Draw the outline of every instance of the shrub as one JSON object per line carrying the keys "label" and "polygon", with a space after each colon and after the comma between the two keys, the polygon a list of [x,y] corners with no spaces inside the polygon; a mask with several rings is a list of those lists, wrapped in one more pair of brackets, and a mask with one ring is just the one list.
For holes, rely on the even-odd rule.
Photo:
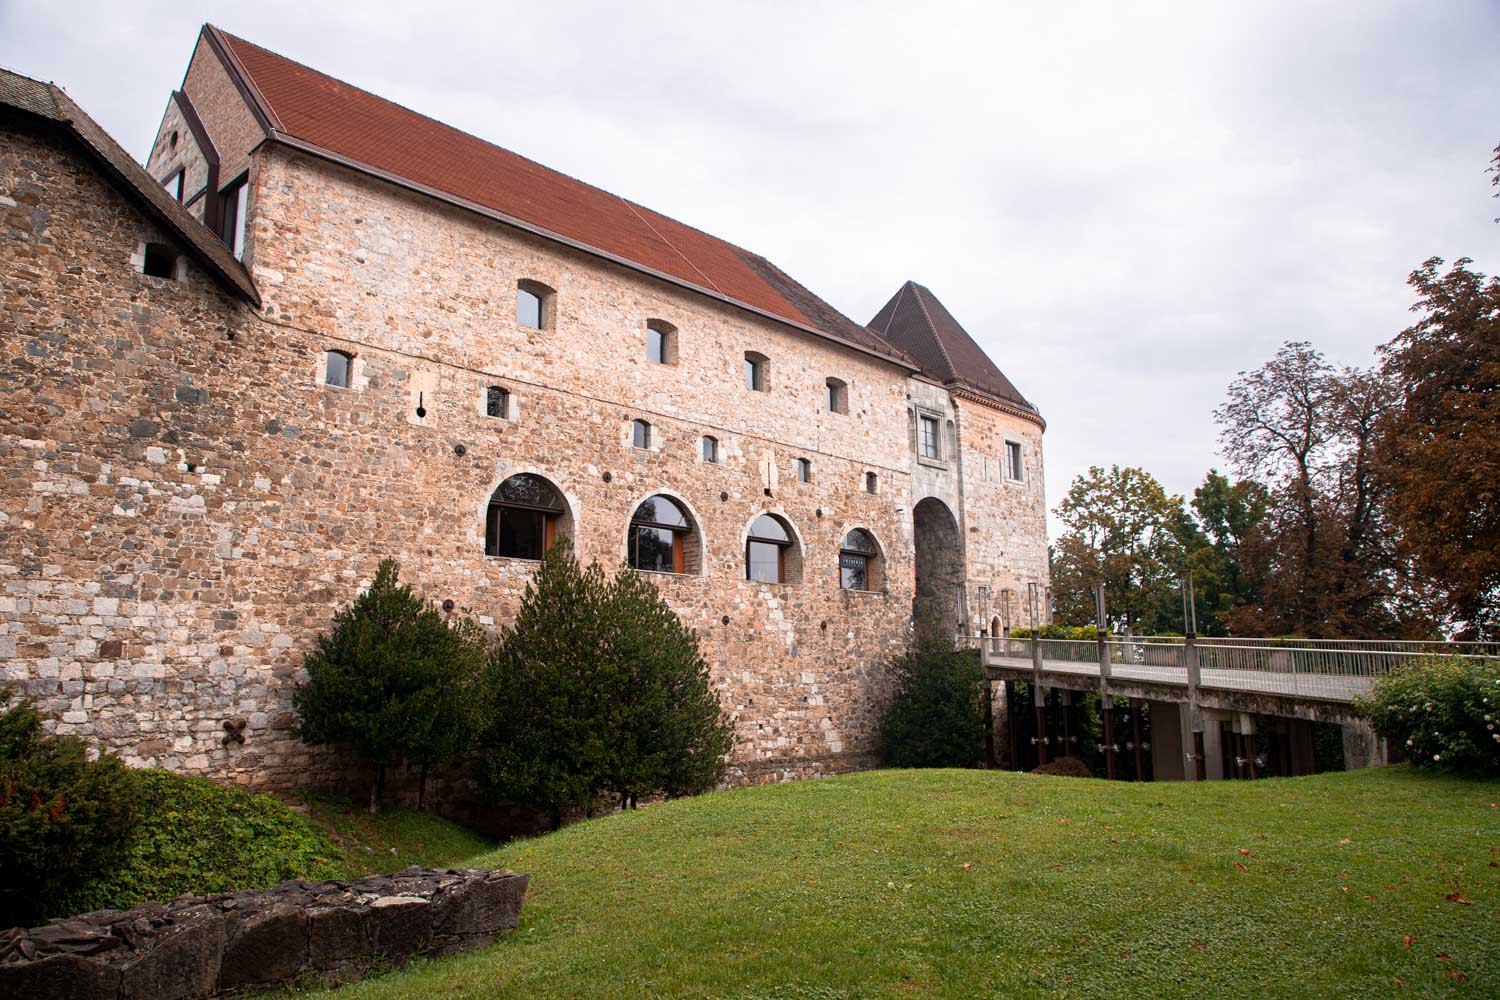
{"label": "shrub", "polygon": [[609,581],[596,564],[581,570],[565,542],[551,549],[525,593],[514,624],[505,631],[488,669],[489,710],[481,743],[481,779],[492,797],[539,805],[549,812],[555,829],[566,809],[588,809],[600,794],[616,795],[624,806],[643,796],[694,794],[714,787],[722,777],[733,731],[709,682],[709,672],[692,632],[684,627],[647,578],[625,569]]}
{"label": "shrub", "polygon": [[[117,758],[106,753],[91,761],[86,743],[78,737],[48,736],[41,731],[41,719],[28,700],[22,700],[0,712],[0,928],[33,923],[59,912],[86,884],[112,870],[128,846],[138,816],[135,775]],[[0,705],[11,701],[11,689],[0,687]]]}
{"label": "shrub", "polygon": [[919,629],[906,651],[891,662],[896,691],[881,723],[881,748],[885,764],[895,767],[970,767],[977,763],[985,731],[987,688],[976,650],[959,650],[947,639],[929,630]]}
{"label": "shrub", "polygon": [[612,581],[605,610],[610,660],[615,664],[624,714],[617,737],[612,741],[613,761],[605,778],[606,788],[633,804],[638,797],[662,794],[672,797],[697,794],[714,788],[723,777],[726,757],[733,745],[733,730],[710,683],[710,673],[693,633],[685,628],[648,578],[631,570],[621,570]]}
{"label": "shrub", "polygon": [[398,585],[399,566],[392,560],[383,560],[370,587],[335,616],[332,631],[319,636],[304,664],[309,678],[293,692],[293,703],[299,717],[298,736],[308,744],[343,744],[377,767],[368,809],[375,813],[388,764],[398,756],[420,766],[419,807],[425,804],[425,783],[429,768],[468,749],[476,721],[474,693],[484,669],[485,645],[480,628],[464,617],[450,622],[406,585]]}
{"label": "shrub", "polygon": [[1033,769],[1030,773],[1045,775],[1079,777],[1093,777],[1094,773],[1086,762],[1077,757],[1071,756],[1064,756],[1048,762]]}
{"label": "shrub", "polygon": [[271,797],[213,783],[206,779],[156,770],[136,771],[141,813],[138,833],[116,866],[79,894],[72,907],[73,912],[104,907],[123,909],[148,900],[164,901],[184,893],[203,894],[266,887],[297,877],[338,877],[337,849],[283,803]]}
{"label": "shrub", "polygon": [[1377,679],[1370,697],[1359,699],[1358,706],[1377,733],[1398,745],[1417,766],[1500,774],[1500,661],[1453,656],[1425,658]]}

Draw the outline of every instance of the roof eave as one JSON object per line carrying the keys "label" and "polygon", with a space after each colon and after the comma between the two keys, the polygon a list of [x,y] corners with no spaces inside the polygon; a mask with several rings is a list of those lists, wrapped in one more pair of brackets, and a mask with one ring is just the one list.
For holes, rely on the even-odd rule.
{"label": "roof eave", "polygon": [[946,382],[946,387],[957,398],[970,400],[1000,411],[1032,422],[1045,432],[1047,424],[1041,414],[1029,405],[1022,406],[1011,400],[1004,399],[961,380]]}
{"label": "roof eave", "polygon": [[909,373],[920,370],[914,365],[811,326],[801,324],[701,285],[694,283],[461,197],[401,176],[274,128],[269,131],[269,140],[462,209],[690,291],[889,364]]}

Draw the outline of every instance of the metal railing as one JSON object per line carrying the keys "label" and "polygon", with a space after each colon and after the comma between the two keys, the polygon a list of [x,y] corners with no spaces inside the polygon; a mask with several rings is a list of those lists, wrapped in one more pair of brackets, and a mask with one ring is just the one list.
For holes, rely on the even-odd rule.
{"label": "metal railing", "polygon": [[[1345,701],[1369,690],[1374,678],[1404,664],[1437,654],[1500,660],[1500,643],[1418,641],[1197,638],[1194,645],[1199,671],[1199,687]],[[1115,679],[1187,685],[1186,642],[1182,637],[1150,636],[1125,638],[1113,636],[1108,639],[1109,671]],[[976,638],[986,663],[1014,667],[1031,664],[1034,642],[1040,642],[1044,672],[1099,675],[1099,648],[1096,640],[1039,639],[993,636]]]}

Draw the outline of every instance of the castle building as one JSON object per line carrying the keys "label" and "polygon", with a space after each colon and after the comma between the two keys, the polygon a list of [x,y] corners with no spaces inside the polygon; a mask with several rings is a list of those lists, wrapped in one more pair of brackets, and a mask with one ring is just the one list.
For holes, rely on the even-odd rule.
{"label": "castle building", "polygon": [[133,160],[58,87],[0,72],[0,678],[35,698],[57,732],[82,734],[133,762],[262,786],[316,782],[341,764],[293,738],[290,693],[311,640],[391,556],[420,593],[496,628],[509,620],[545,546],[566,536],[582,560],[646,571],[699,640],[738,736],[730,774],[745,783],[872,767],[890,657],[901,649],[916,605],[966,634],[1026,624],[1028,593],[1048,585],[1041,417],[927,288],[908,281],[866,326],[848,319],[764,258],[205,25],[144,167]]}

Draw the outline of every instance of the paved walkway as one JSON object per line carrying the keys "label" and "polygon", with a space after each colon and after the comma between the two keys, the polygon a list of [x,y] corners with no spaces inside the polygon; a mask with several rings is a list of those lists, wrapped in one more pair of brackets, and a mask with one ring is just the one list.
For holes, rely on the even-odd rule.
{"label": "paved walkway", "polygon": [[[1356,695],[1370,691],[1370,678],[1349,675],[1214,669],[1200,669],[1200,689],[1217,689],[1350,702]],[[1112,663],[1111,676],[1117,679],[1181,686],[1186,701],[1186,669],[1179,666],[1152,666]],[[1099,670],[1097,663],[1044,659],[1042,672],[1098,678]],[[1030,657],[996,655],[985,651],[985,665],[1011,670],[1030,671],[1033,665]]]}

